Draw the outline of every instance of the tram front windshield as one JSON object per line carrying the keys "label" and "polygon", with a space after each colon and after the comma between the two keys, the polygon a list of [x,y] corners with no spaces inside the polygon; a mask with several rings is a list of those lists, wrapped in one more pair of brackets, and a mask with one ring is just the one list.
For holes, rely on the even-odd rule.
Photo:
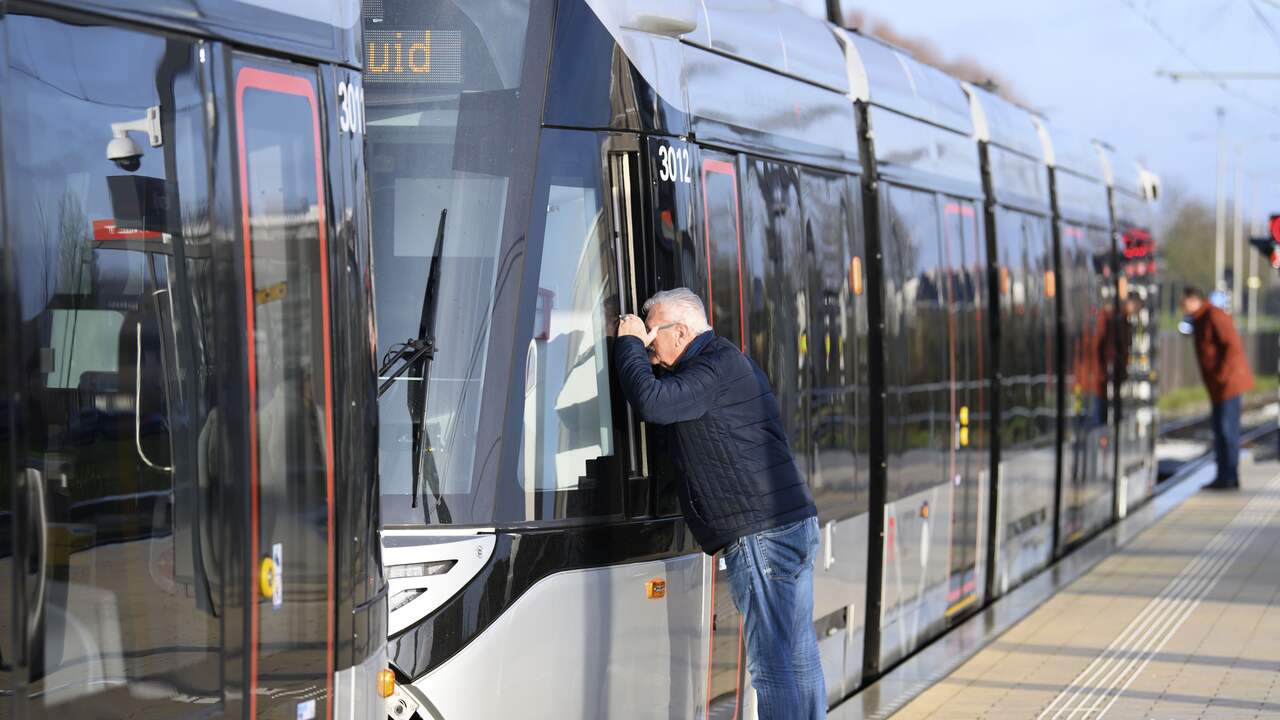
{"label": "tram front windshield", "polygon": [[375,256],[376,307],[380,358],[395,345],[417,337],[441,212],[446,210],[438,287],[435,333],[438,349],[427,373],[427,400],[422,419],[422,471],[416,503],[412,495],[413,434],[406,394],[424,379],[413,371],[399,377],[380,399],[380,462],[383,524],[484,524],[492,521],[492,495],[476,487],[479,467],[495,461],[493,447],[478,448],[480,411],[486,402],[502,402],[503,389],[484,382],[490,364],[510,362],[510,357],[491,357],[490,316],[500,273],[501,244],[508,201],[522,190],[512,187],[512,145],[518,128],[538,120],[512,118],[519,95],[530,9],[528,0],[476,2],[429,0],[365,0],[363,10],[365,81]]}

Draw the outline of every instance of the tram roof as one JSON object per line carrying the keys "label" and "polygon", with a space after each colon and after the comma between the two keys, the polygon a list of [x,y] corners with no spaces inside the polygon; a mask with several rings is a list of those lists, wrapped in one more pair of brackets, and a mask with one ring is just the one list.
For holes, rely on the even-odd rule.
{"label": "tram roof", "polygon": [[903,114],[919,118],[967,135],[973,134],[973,126],[969,102],[959,80],[938,69],[920,62],[893,46],[855,31],[849,31],[846,51],[853,55],[848,62],[852,73],[855,66],[860,68],[865,78],[865,98],[855,97]]}
{"label": "tram roof", "polygon": [[1134,159],[1118,151],[1108,144],[1097,141],[1096,146],[1103,163],[1108,184],[1120,191],[1144,200],[1148,199],[1149,190],[1146,177],[1147,173]]}
{"label": "tram roof", "polygon": [[1107,173],[1094,141],[1083,135],[1065,130],[1055,124],[1045,121],[1042,139],[1047,163],[1060,170],[1065,170],[1101,183],[1108,182]]}
{"label": "tram roof", "polygon": [[685,42],[727,55],[843,93],[849,93],[849,80],[840,46],[833,25],[812,17],[799,8],[769,0],[699,0],[701,16],[696,29],[681,37]]}
{"label": "tram roof", "polygon": [[62,6],[81,11],[87,10],[144,24],[153,25],[198,36],[233,41],[248,47],[267,48],[317,60],[357,66],[359,61],[360,0],[169,0],[165,2],[139,3],[135,0],[45,0],[46,4]]}
{"label": "tram roof", "polygon": [[1045,161],[1044,150],[1035,117],[1032,113],[982,88],[966,83],[961,84],[969,96],[976,140],[988,142],[1039,160]]}

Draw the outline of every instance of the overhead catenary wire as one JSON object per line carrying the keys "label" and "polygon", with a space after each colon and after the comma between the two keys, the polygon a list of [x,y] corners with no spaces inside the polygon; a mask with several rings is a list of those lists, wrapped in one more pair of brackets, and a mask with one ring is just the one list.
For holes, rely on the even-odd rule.
{"label": "overhead catenary wire", "polygon": [[1257,0],[1250,0],[1249,6],[1255,15],[1267,30],[1276,46],[1280,51],[1280,34],[1270,19],[1261,9],[1258,5]]}
{"label": "overhead catenary wire", "polygon": [[1196,71],[1226,94],[1280,117],[1280,108],[1265,103],[1253,97],[1238,91],[1223,79],[1217,76],[1206,68],[1187,50],[1185,46],[1174,38],[1157,22],[1149,15],[1141,11],[1133,0],[1121,0],[1125,6],[1190,63]]}

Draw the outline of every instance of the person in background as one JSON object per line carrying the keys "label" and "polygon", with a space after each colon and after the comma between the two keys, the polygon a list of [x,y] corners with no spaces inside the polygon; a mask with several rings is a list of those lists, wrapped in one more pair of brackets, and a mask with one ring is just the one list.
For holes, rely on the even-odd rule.
{"label": "person in background", "polygon": [[815,503],[793,458],[781,420],[778,402],[764,372],[733,343],[716,335],[709,326],[701,299],[686,287],[656,293],[644,306],[645,320],[633,315],[621,316],[614,351],[621,391],[642,420],[662,428],[671,449],[678,495],[685,521],[706,554],[720,553],[729,576],[733,599],[744,619],[748,664],[762,720],[825,718],[826,691],[813,620],[813,568],[819,537]]}
{"label": "person in background", "polygon": [[1184,290],[1182,302],[1184,312],[1190,319],[1195,351],[1201,374],[1212,404],[1212,425],[1217,473],[1215,481],[1206,487],[1213,489],[1239,489],[1238,466],[1242,394],[1253,388],[1254,382],[1242,341],[1229,314],[1208,302],[1199,288],[1189,287]]}

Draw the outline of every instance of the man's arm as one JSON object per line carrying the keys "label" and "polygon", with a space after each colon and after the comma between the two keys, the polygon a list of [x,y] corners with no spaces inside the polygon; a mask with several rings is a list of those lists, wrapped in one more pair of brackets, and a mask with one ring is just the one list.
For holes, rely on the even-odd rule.
{"label": "man's arm", "polygon": [[719,383],[713,370],[704,364],[695,364],[660,378],[655,376],[642,341],[634,336],[619,336],[614,344],[615,361],[623,394],[644,421],[662,425],[695,419],[704,415],[710,407]]}

